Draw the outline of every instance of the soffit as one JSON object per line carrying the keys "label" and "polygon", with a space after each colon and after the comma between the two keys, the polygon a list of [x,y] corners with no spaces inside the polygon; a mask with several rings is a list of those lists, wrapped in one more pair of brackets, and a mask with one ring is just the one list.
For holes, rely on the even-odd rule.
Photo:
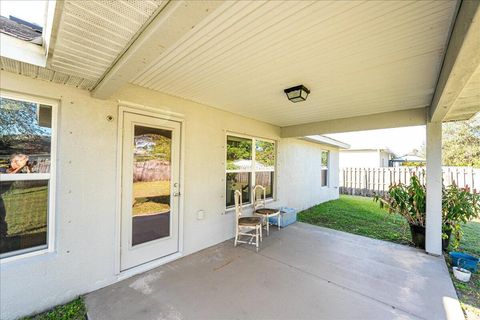
{"label": "soffit", "polygon": [[[330,1],[289,1],[281,2],[242,1],[226,3],[212,13],[186,36],[165,51],[137,77],[131,83],[202,103],[281,126],[423,107],[430,105],[444,55],[450,30],[457,6],[455,1],[390,1],[386,2]],[[312,91],[306,102],[294,104],[288,101],[282,89],[303,83]]]}
{"label": "soffit", "polygon": [[2,57],[0,59],[0,69],[17,74],[26,76],[32,78],[70,86],[82,89],[88,90],[92,89],[95,84],[95,81],[57,71],[49,68],[45,68],[11,59]]}
{"label": "soffit", "polygon": [[447,114],[444,121],[450,121],[465,120],[469,119],[474,116],[478,112],[480,112],[480,67],[478,67],[457,98],[454,103],[452,107]]}
{"label": "soffit", "polygon": [[59,26],[54,50],[50,62],[51,66],[54,70],[96,81],[101,77],[131,42],[144,25],[155,13],[163,8],[167,1],[157,0],[152,1],[140,0],[118,1],[120,0],[83,1],[67,0],[64,4],[61,20]]}

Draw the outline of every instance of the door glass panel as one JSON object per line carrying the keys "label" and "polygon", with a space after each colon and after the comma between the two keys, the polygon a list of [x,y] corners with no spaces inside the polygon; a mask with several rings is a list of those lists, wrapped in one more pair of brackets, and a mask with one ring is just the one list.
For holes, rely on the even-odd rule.
{"label": "door glass panel", "polygon": [[171,219],[170,215],[171,191],[171,163],[172,131],[143,126],[135,125],[134,129],[133,168],[133,191],[132,214],[132,244],[133,246],[154,240],[170,236],[170,223]]}

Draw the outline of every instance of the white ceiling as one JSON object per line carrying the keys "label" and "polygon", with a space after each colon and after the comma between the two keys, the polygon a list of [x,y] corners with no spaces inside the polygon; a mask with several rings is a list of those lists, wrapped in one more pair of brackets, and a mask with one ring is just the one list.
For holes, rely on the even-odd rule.
{"label": "white ceiling", "polygon": [[[293,1],[277,2],[242,1],[224,3],[179,41],[165,51],[131,82],[135,84],[216,107],[281,126],[428,106],[431,102],[457,5],[455,1],[329,1]],[[304,83],[312,92],[306,102],[294,104],[286,99],[282,89]]]}

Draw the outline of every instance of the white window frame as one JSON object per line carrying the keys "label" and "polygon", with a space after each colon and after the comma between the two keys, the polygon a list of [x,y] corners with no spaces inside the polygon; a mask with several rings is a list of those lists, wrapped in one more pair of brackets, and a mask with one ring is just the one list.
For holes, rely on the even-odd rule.
{"label": "white window frame", "polygon": [[[329,175],[330,167],[330,151],[328,150],[321,150],[321,170],[320,183],[322,188],[328,188],[330,184],[330,179]],[[325,170],[323,167],[322,160],[323,162],[323,153],[326,153],[327,155],[327,167]],[[324,171],[326,172],[326,183],[327,184],[323,185],[323,178],[322,176]]]}
{"label": "white window frame", "polygon": [[35,251],[35,247],[11,252],[12,254],[0,259],[0,264],[4,264],[10,262],[47,253],[51,253],[55,251],[55,227],[56,221],[55,216],[56,176],[57,148],[57,136],[58,114],[59,102],[56,100],[31,96],[30,95],[1,90],[0,97],[14,100],[18,100],[32,103],[48,105],[52,107],[51,147],[50,158],[50,173],[33,173],[17,175],[0,174],[0,182],[7,181],[22,181],[45,180],[49,180],[48,189],[48,202],[47,225],[47,247]]}
{"label": "white window frame", "polygon": [[[227,173],[251,173],[251,184],[249,187],[251,191],[256,184],[255,178],[255,172],[274,172],[274,180],[272,184],[272,197],[267,197],[266,200],[271,201],[276,199],[276,193],[277,171],[277,142],[271,139],[258,137],[235,133],[236,132],[226,132],[225,139],[225,188],[227,183],[226,176]],[[252,142],[252,164],[250,169],[243,169],[227,170],[227,152],[228,136],[238,137],[239,138],[250,139]],[[255,166],[256,162],[256,141],[258,140],[272,143],[274,144],[275,162],[273,168],[269,170],[256,170]],[[252,205],[254,199],[250,199],[250,201],[243,203],[243,206],[247,206]],[[234,208],[235,205],[227,206],[225,200],[225,206],[226,210],[230,210]]]}

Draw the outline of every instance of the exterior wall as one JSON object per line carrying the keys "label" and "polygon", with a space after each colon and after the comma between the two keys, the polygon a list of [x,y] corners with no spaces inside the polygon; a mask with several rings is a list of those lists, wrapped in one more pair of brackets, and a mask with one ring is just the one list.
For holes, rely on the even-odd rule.
{"label": "exterior wall", "polygon": [[[278,200],[282,203],[300,210],[306,209],[319,203],[339,198],[338,149],[292,138],[288,139],[283,139],[279,147],[278,166],[279,167]],[[328,176],[328,187],[320,187],[321,179],[321,150],[326,150],[330,151]]]}
{"label": "exterior wall", "polygon": [[[185,121],[184,147],[185,151],[184,167],[183,254],[189,254],[233,237],[234,227],[234,215],[232,211],[225,211],[225,135],[227,131],[271,139],[278,141],[277,200],[272,206],[284,205],[303,209],[320,202],[338,197],[338,151],[331,148],[329,187],[320,188],[320,160],[322,145],[295,139],[280,139],[280,128],[203,105],[129,85],[122,89],[117,96],[109,100],[93,99],[87,92],[0,71],[0,85],[2,89],[59,100],[56,208],[56,241],[55,252],[0,264],[1,319],[10,319],[44,310],[83,294],[118,281],[120,277],[115,271],[119,248],[116,239],[117,167],[117,117],[119,100],[152,107],[181,114]],[[204,210],[206,214],[204,220],[197,220],[197,210]],[[108,115],[114,115],[114,121],[106,121]]]}
{"label": "exterior wall", "polygon": [[339,152],[339,160],[340,168],[357,167],[363,167],[361,168],[370,167],[389,167],[390,154],[387,152],[375,150],[343,150]]}

